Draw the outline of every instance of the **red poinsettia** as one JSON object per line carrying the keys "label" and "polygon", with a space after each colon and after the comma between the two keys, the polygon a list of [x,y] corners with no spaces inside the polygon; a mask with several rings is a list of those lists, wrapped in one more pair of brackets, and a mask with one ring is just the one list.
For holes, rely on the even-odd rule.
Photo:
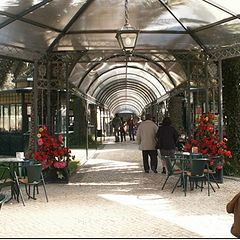
{"label": "red poinsettia", "polygon": [[37,135],[38,139],[37,143],[38,145],[38,149],[34,154],[34,158],[39,161],[42,165],[44,170],[45,169],[49,167],[53,167],[59,169],[66,167],[69,161],[74,159],[76,157],[71,155],[71,150],[68,148],[64,146],[63,137],[64,136],[60,135],[56,138],[54,136],[50,135],[46,126],[44,126],[39,128],[39,131]]}
{"label": "red poinsettia", "polygon": [[[229,151],[226,144],[227,140],[225,137],[222,141],[221,141],[218,133],[215,129],[214,124],[214,115],[210,113],[206,114],[203,114],[197,119],[196,126],[193,130],[193,135],[185,145],[184,147],[184,151],[186,151],[191,152],[193,147],[197,147],[198,151],[199,152],[210,156],[210,158],[218,155],[231,158],[232,156],[231,151]],[[222,168],[222,164],[221,166],[218,166],[218,168]]]}

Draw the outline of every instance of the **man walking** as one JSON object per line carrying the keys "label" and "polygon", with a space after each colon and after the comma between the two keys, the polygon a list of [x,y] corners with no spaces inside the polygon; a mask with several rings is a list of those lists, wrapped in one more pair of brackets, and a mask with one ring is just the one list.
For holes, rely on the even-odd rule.
{"label": "man walking", "polygon": [[121,122],[121,120],[118,113],[116,113],[115,116],[112,121],[112,125],[114,129],[115,141],[115,142],[119,142],[119,134]]}
{"label": "man walking", "polygon": [[135,141],[135,135],[134,137],[135,133],[134,135],[135,127],[135,122],[133,117],[132,114],[127,122],[128,128],[129,133],[130,141]]}
{"label": "man walking", "polygon": [[[157,160],[156,139],[156,135],[158,128],[156,124],[151,120],[151,117],[148,113],[146,116],[146,120],[140,123],[139,127],[138,128],[136,138],[138,146],[139,144],[139,149],[142,150],[143,163],[144,169],[146,173],[150,173],[149,172],[151,166],[151,170],[155,173],[157,173]],[[149,165],[148,158],[150,157],[150,168]]]}

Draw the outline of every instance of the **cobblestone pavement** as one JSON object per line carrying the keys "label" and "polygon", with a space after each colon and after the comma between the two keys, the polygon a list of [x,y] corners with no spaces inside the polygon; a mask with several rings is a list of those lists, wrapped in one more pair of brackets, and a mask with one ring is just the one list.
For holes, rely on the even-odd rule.
{"label": "cobblestone pavement", "polygon": [[230,231],[234,216],[226,213],[226,204],[239,190],[239,180],[225,179],[222,185],[208,196],[206,187],[202,192],[198,189],[188,191],[186,198],[181,188],[177,188],[173,195],[171,192],[174,181],[170,178],[164,190],[160,190],[166,176],[160,173],[156,174],[151,172],[147,174],[143,172],[141,153],[138,149],[136,143],[127,141],[123,143],[108,142],[103,149],[97,151],[94,157],[87,161],[71,179],[70,184],[47,184],[49,200],[47,204],[44,198],[44,194],[39,194],[37,200],[26,200],[25,207],[13,200],[4,205],[0,213],[1,222],[0,233],[0,238],[232,238]]}

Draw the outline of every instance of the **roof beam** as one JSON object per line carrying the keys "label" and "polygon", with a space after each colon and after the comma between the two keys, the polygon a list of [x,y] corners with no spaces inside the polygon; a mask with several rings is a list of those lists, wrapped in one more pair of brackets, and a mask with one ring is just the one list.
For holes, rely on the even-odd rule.
{"label": "roof beam", "polygon": [[159,1],[162,5],[175,19],[185,30],[192,38],[200,47],[206,54],[210,55],[209,51],[208,50],[205,46],[191,30],[183,25],[183,24],[180,20],[172,11],[162,0],[159,0]]}
{"label": "roof beam", "polygon": [[50,2],[54,0],[43,0],[43,1],[23,11],[19,14],[14,16],[13,18],[9,19],[8,19],[2,23],[0,25],[0,29],[6,26],[15,21],[20,19],[24,16],[37,9],[44,5],[45,5]]}
{"label": "roof beam", "polygon": [[59,42],[59,40],[63,37],[73,24],[82,14],[89,6],[90,5],[91,5],[94,0],[87,0],[86,2],[77,12],[71,19],[64,28],[60,34],[56,37],[47,50],[47,53],[50,53],[58,42]]}

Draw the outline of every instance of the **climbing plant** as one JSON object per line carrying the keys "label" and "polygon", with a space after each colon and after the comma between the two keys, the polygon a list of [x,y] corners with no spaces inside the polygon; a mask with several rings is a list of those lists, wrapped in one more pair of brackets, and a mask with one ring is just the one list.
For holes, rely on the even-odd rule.
{"label": "climbing plant", "polygon": [[6,82],[7,81],[8,73],[12,72],[11,71],[11,70],[14,60],[5,58],[0,58],[0,88],[2,88]]}
{"label": "climbing plant", "polygon": [[240,72],[240,58],[234,58],[228,59],[223,61],[222,70],[223,68],[223,104],[224,120],[226,135],[228,139],[228,145],[233,155],[233,159],[225,164],[225,169],[224,167],[225,174],[230,175],[240,176],[240,78],[239,80]]}

